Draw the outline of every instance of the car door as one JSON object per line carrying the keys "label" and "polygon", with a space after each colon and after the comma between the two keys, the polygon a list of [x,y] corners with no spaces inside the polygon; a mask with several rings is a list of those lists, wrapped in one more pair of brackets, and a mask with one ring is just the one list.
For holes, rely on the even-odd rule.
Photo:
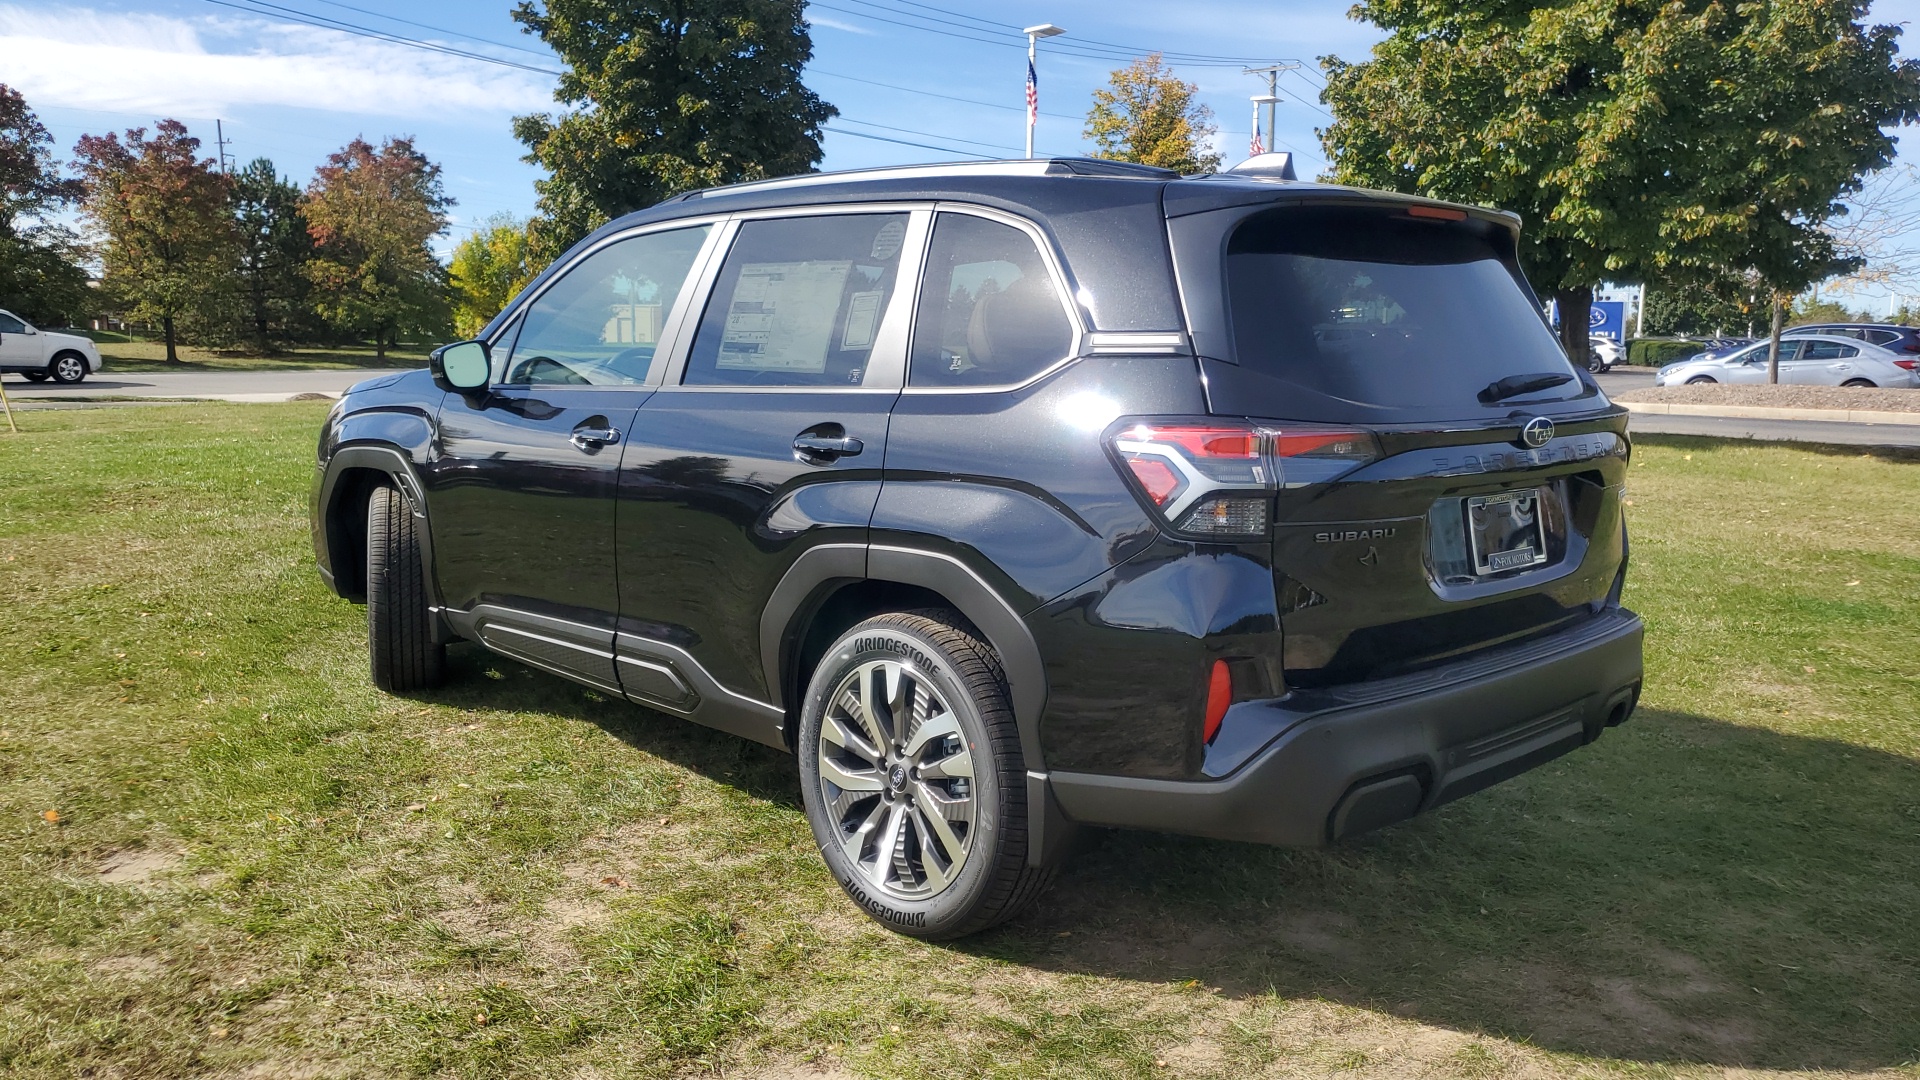
{"label": "car door", "polygon": [[0,311],[0,366],[11,368],[45,368],[37,336],[29,333],[26,323],[9,313]]}
{"label": "car door", "polygon": [[[622,467],[618,537],[620,633],[616,643],[631,696],[760,739],[778,727],[747,730],[742,723],[778,724],[761,658],[760,615],[773,588],[801,553],[819,545],[844,544],[858,566],[880,486],[889,417],[903,381],[912,286],[930,214],[925,210],[861,206],[744,215],[731,223],[702,312],[690,321],[691,342],[683,360],[641,409]],[[693,707],[695,699],[745,712],[741,723]]]}
{"label": "car door", "polygon": [[483,392],[448,394],[439,412],[437,453],[423,478],[440,596],[451,620],[466,635],[523,661],[620,693],[611,649],[617,605],[614,535],[619,466],[637,411],[648,396],[684,319],[686,287],[714,235],[713,221],[619,236],[586,252],[527,303],[495,346],[494,380]]}
{"label": "car door", "polygon": [[1823,339],[1811,339],[1804,342],[1794,361],[1790,364],[1783,359],[1779,381],[1784,384],[1809,385],[1838,385],[1857,376],[1855,360],[1860,350],[1854,345]]}
{"label": "car door", "polygon": [[[1726,375],[1723,381],[1744,384],[1763,384],[1768,382],[1768,346],[1763,343],[1738,355],[1738,359],[1726,365]],[[1803,343],[1799,339],[1783,338],[1779,343],[1779,359],[1781,376],[1783,383],[1790,365]]]}

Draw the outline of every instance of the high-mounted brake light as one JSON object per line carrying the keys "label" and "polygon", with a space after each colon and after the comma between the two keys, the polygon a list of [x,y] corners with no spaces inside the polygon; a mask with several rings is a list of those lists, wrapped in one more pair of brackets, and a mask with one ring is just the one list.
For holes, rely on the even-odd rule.
{"label": "high-mounted brake light", "polygon": [[1283,428],[1243,423],[1166,420],[1132,423],[1110,435],[1112,448],[1137,488],[1176,532],[1209,537],[1253,537],[1267,533],[1272,492],[1331,481],[1378,456],[1374,435],[1358,429],[1290,425]]}
{"label": "high-mounted brake light", "polygon": [[1421,205],[1408,206],[1406,213],[1414,217],[1440,220],[1459,221],[1466,220],[1468,215],[1462,210],[1445,207]]}

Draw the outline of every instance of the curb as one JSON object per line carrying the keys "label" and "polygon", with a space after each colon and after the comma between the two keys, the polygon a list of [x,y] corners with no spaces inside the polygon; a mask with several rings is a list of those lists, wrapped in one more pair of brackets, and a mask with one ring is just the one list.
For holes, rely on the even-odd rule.
{"label": "curb", "polygon": [[1658,415],[1674,415],[1785,420],[1802,420],[1870,424],[1884,424],[1920,426],[1920,412],[1821,409],[1745,406],[1721,406],[1647,402],[1615,401],[1631,412]]}

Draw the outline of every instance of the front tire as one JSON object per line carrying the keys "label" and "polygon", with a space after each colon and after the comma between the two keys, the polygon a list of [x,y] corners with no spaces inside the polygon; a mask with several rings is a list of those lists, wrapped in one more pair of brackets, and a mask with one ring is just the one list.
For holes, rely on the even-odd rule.
{"label": "front tire", "polygon": [[812,675],[802,715],[798,743],[803,802],[821,854],[846,893],[879,923],[899,933],[928,940],[952,939],[977,932],[1018,915],[1049,882],[1051,871],[1029,867],[1025,767],[999,657],[950,610],[880,615],[855,626],[831,646]]}
{"label": "front tire", "polygon": [[368,505],[366,588],[371,679],[379,689],[392,693],[405,693],[437,687],[445,681],[445,644],[434,641],[433,618],[428,598],[421,538],[422,523],[414,516],[397,488],[383,485],[372,491]]}
{"label": "front tire", "polygon": [[83,381],[88,373],[88,365],[84,357],[75,353],[63,353],[56,356],[50,361],[47,372],[55,382],[68,385],[77,384]]}
{"label": "front tire", "polygon": [[1693,385],[1716,384],[1717,380],[1709,376],[1699,375],[1686,380],[1686,385]]}

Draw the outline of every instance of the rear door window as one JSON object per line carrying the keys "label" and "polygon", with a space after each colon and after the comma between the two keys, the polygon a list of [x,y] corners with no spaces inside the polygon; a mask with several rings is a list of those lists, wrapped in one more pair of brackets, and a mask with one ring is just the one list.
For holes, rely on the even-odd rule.
{"label": "rear door window", "polygon": [[[1226,272],[1234,347],[1238,365],[1288,385],[1288,397],[1303,420],[1320,413],[1351,418],[1356,409],[1472,416],[1521,403],[1569,399],[1587,392],[1503,250],[1505,239],[1485,223],[1425,220],[1371,208],[1290,207],[1259,214],[1240,224],[1227,245]],[[1500,380],[1533,375],[1566,377],[1552,387],[1491,401],[1481,393]]]}
{"label": "rear door window", "polygon": [[682,382],[689,385],[734,385],[774,387],[855,387],[866,384],[870,357],[897,280],[908,219],[906,212],[881,214],[842,214],[749,220],[741,224],[697,330]]}
{"label": "rear door window", "polygon": [[1804,343],[1800,359],[1809,360],[1830,360],[1847,358],[1857,355],[1859,349],[1837,342],[1816,340]]}
{"label": "rear door window", "polygon": [[910,384],[919,387],[1002,386],[1021,383],[1065,358],[1071,348],[1073,332],[1065,308],[1032,236],[1014,226],[969,214],[945,212],[938,215],[926,263],[912,342]]}

